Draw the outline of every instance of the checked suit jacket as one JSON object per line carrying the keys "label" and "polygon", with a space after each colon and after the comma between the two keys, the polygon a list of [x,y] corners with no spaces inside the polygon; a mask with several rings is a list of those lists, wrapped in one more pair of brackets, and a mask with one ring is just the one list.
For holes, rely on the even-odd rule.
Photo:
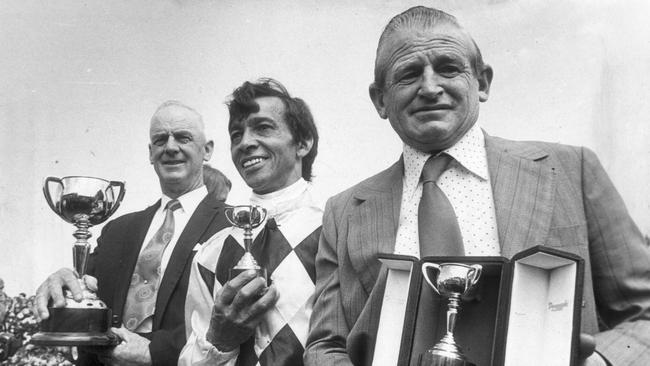
{"label": "checked suit jacket", "polygon": [[[162,278],[157,296],[155,312],[153,319],[153,331],[145,336],[152,341],[149,346],[153,365],[176,365],[180,351],[185,343],[184,320],[184,306],[195,245],[205,241],[218,231],[229,226],[223,214],[224,203],[215,199],[212,194],[208,194],[197,207],[180,236]],[[122,315],[131,279],[144,239],[154,215],[160,205],[160,201],[142,211],[127,214],[107,223],[103,229],[96,248],[89,260],[88,274],[98,278],[98,295],[113,311],[113,326],[118,327],[122,324]],[[81,353],[79,365],[100,365],[91,354]]]}
{"label": "checked suit jacket", "polygon": [[[585,148],[539,142],[517,142],[485,135],[486,149],[495,206],[501,254],[508,258],[528,247],[543,245],[578,254],[585,260],[585,272],[581,332],[595,335],[598,351],[614,365],[650,365],[650,251],[642,235],[631,219],[622,200],[593,152]],[[386,270],[377,259],[377,253],[393,253],[398,225],[402,188],[403,163],[401,159],[388,169],[331,198],[326,206],[316,265],[317,274],[316,301],[311,321],[311,330],[305,355],[305,365],[371,365],[386,276]]]}

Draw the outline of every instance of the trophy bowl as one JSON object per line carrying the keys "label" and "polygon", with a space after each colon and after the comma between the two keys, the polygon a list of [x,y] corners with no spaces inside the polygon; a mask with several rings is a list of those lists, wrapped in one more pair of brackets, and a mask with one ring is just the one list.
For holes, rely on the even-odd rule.
{"label": "trophy bowl", "polygon": [[65,291],[66,305],[60,308],[48,307],[50,315],[48,319],[41,321],[40,330],[31,340],[32,344],[47,346],[68,346],[75,345],[110,346],[119,343],[119,338],[110,332],[112,314],[110,309],[92,292],[88,290],[82,278],[85,274],[90,247],[88,240],[92,235],[89,228],[105,221],[117,210],[125,194],[124,183],[85,176],[70,176],[62,178],[49,177],[45,180],[43,189],[45,198],[51,209],[65,221],[74,225],[76,229],[73,235],[76,239],[73,248],[73,266],[79,276],[79,283],[82,290],[83,298],[81,302],[75,301],[69,290]]}
{"label": "trophy bowl", "polygon": [[[478,282],[482,271],[482,265],[469,265],[458,263],[444,263],[440,264],[432,263],[423,263],[422,268],[422,272],[425,280],[432,287],[435,292],[449,300],[447,315],[447,324],[446,333],[441,340],[423,354],[420,359],[420,366],[474,366],[474,364],[468,361],[461,348],[454,339],[454,331],[460,306],[461,297],[471,291]],[[429,276],[429,270],[434,270],[437,274],[433,282]]]}
{"label": "trophy bowl", "polygon": [[234,226],[244,230],[244,242],[245,252],[238,262],[229,272],[229,280],[244,272],[251,270],[256,271],[257,275],[268,281],[266,269],[259,265],[251,253],[250,249],[253,241],[252,236],[252,230],[260,226],[266,218],[267,211],[263,207],[254,205],[239,205],[237,206],[227,207],[224,211],[227,220]]}

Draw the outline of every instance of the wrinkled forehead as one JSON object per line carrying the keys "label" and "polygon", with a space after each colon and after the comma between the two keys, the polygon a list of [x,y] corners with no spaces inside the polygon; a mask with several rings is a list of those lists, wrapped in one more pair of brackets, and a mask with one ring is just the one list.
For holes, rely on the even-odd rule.
{"label": "wrinkled forehead", "polygon": [[474,58],[477,52],[471,37],[468,32],[456,25],[448,23],[442,23],[431,26],[413,26],[400,28],[394,30],[385,37],[379,47],[379,51],[377,55],[377,67],[385,70],[398,59],[414,52],[422,51],[423,52],[441,50],[454,50],[455,52],[464,54],[468,58]]}
{"label": "wrinkled forehead", "polygon": [[150,136],[159,133],[169,133],[181,130],[185,130],[201,136],[204,134],[204,125],[201,116],[197,113],[181,106],[172,105],[159,109],[154,115],[151,120],[150,129]]}

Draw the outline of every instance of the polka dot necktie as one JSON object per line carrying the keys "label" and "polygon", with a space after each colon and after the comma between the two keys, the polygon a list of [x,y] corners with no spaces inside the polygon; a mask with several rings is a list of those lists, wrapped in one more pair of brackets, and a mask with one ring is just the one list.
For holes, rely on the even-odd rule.
{"label": "polka dot necktie", "polygon": [[454,209],[443,191],[437,186],[436,182],[440,176],[447,168],[452,158],[445,153],[428,159],[424,166],[421,177],[423,187],[422,196],[418,208],[418,224],[420,248],[420,257],[431,256],[463,256],[464,252],[460,230]]}
{"label": "polka dot necktie", "polygon": [[182,206],[178,200],[170,200],[165,207],[166,212],[164,221],[160,228],[139,255],[128,292],[126,302],[123,319],[123,323],[128,330],[135,331],[143,321],[154,314],[157,292],[161,276],[161,261],[163,252],[173,236],[174,232],[174,217],[173,212]]}

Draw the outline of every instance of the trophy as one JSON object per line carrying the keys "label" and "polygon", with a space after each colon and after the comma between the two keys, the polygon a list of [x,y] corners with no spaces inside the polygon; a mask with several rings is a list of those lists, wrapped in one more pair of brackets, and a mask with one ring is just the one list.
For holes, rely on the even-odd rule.
{"label": "trophy", "polygon": [[[430,349],[420,356],[420,366],[474,366],[474,363],[469,362],[456,342],[453,335],[460,305],[461,297],[469,292],[477,283],[482,271],[482,265],[468,265],[456,263],[444,263],[440,264],[430,263],[423,263],[422,270],[424,277],[427,282],[434,290],[438,294],[449,299],[447,314],[447,322],[446,333],[441,340]],[[427,272],[430,268],[435,270],[437,274],[436,280],[432,282]]]}
{"label": "trophy", "polygon": [[244,230],[244,240],[245,252],[236,265],[229,271],[229,279],[232,279],[241,273],[250,270],[255,270],[258,276],[267,279],[266,269],[261,267],[254,258],[250,251],[253,240],[252,229],[259,227],[266,217],[267,211],[260,206],[252,205],[240,205],[226,208],[224,212],[227,219],[232,225]]}
{"label": "trophy", "polygon": [[[90,248],[88,241],[91,236],[89,227],[102,223],[116,211],[125,194],[124,183],[83,176],[71,176],[62,178],[49,177],[45,180],[43,189],[46,200],[51,209],[65,221],[74,225],[77,229],[72,235],[77,239],[73,246],[73,264],[78,275],[83,297],[81,302],[74,301],[70,291],[65,290],[66,306],[61,308],[48,307],[50,317],[41,322],[41,331],[33,336],[31,342],[37,345],[54,346],[82,345],[109,346],[119,343],[119,337],[109,332],[111,321],[111,310],[92,292],[87,289],[83,280]],[[115,188],[120,188],[116,195]]]}

